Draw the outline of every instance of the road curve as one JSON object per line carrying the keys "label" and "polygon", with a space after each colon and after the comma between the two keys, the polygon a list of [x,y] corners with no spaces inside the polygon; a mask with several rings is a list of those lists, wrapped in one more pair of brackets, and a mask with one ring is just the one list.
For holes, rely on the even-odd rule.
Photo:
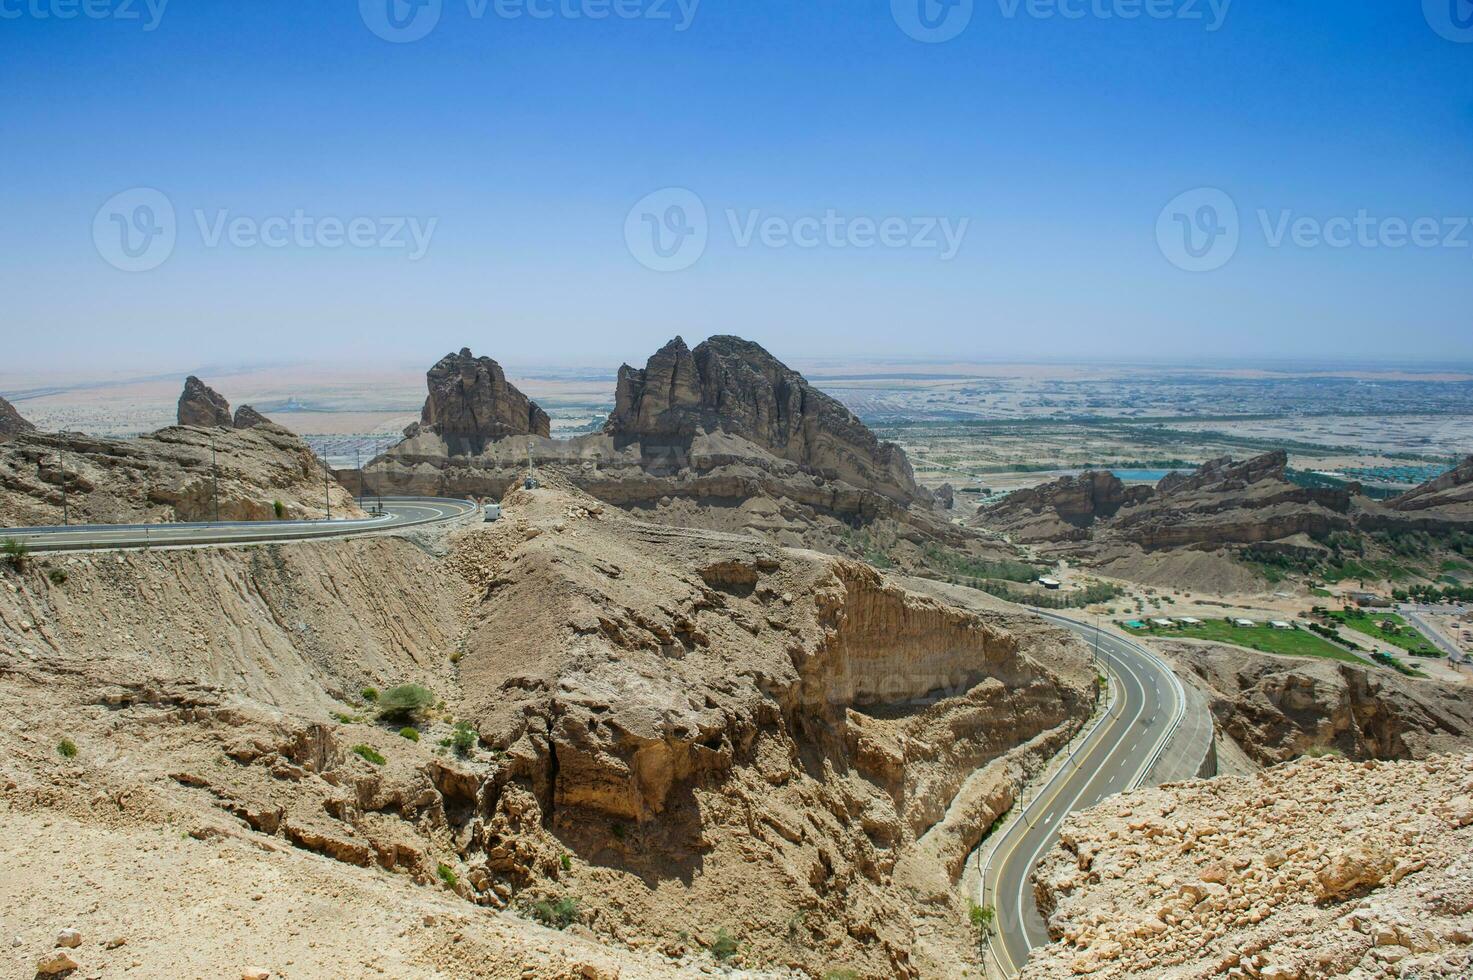
{"label": "road curve", "polygon": [[470,501],[442,498],[383,497],[383,513],[367,519],[343,520],[177,523],[51,527],[0,528],[0,540],[15,539],[34,552],[42,552],[269,543],[362,535],[449,522],[476,512],[478,506]]}
{"label": "road curve", "polygon": [[1007,976],[1017,975],[1033,947],[1049,942],[1045,924],[1037,911],[1031,873],[1046,850],[1056,842],[1061,824],[1070,811],[1089,807],[1113,794],[1142,785],[1179,724],[1187,703],[1179,681],[1158,658],[1130,639],[1059,616],[1042,614],[1052,622],[1075,631],[1096,649],[1100,668],[1110,676],[1114,696],[1109,711],[1075,741],[1065,762],[1005,829],[982,870],[981,903],[996,908],[994,951],[998,965]]}

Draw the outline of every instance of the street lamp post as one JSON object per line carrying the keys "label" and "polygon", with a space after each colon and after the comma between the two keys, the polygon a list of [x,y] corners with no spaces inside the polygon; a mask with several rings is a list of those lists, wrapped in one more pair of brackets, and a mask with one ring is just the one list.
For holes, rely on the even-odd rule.
{"label": "street lamp post", "polygon": [[218,524],[220,519],[219,510],[218,483],[218,471],[216,445],[213,439],[211,443],[212,461],[212,470],[213,510],[214,522]]}

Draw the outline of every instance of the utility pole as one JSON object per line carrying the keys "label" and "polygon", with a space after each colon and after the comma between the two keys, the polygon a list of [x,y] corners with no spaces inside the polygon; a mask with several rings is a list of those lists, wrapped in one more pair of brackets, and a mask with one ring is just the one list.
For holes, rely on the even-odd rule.
{"label": "utility pole", "polygon": [[364,482],[364,474],[361,459],[361,447],[355,445],[355,465],[358,471],[360,479],[360,491],[358,497],[358,505],[361,511],[363,506],[364,500],[366,494]]}
{"label": "utility pole", "polygon": [[212,482],[214,506],[213,505],[214,522],[218,524],[220,519],[219,512],[218,479],[218,468],[215,442],[212,440],[211,444],[212,458]]}
{"label": "utility pole", "polygon": [[328,449],[326,441],[324,441],[323,448],[322,459],[324,467],[324,485],[326,508],[326,519],[331,522],[331,468],[327,456]]}

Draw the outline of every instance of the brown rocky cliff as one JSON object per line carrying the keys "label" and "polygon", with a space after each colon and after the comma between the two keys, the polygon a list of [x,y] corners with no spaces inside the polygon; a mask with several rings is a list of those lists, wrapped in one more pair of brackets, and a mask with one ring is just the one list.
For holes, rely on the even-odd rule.
{"label": "brown rocky cliff", "polygon": [[1054,541],[1083,540],[1096,522],[1114,517],[1122,508],[1143,502],[1153,495],[1152,488],[1145,486],[1128,487],[1109,471],[1087,471],[1076,476],[1069,476],[1041,486],[1017,491],[982,512],[981,522],[1010,531],[1016,541]]}
{"label": "brown rocky cliff", "polygon": [[35,431],[35,426],[20,415],[18,411],[4,398],[0,398],[0,442],[4,442],[19,435]]}
{"label": "brown rocky cliff", "polygon": [[422,412],[421,425],[443,436],[480,440],[495,440],[518,435],[550,436],[550,420],[546,412],[508,381],[501,366],[489,357],[475,357],[467,347],[456,354],[449,354],[434,366],[427,374],[428,397]]}
{"label": "brown rocky cliff", "polygon": [[229,403],[218,393],[195,376],[186,378],[185,386],[178,403],[177,421],[180,426],[217,427],[232,427],[232,419]]}
{"label": "brown rocky cliff", "polygon": [[715,336],[690,351],[678,336],[654,355],[642,371],[626,365],[620,369],[615,409],[606,430],[621,440],[688,440],[698,431],[731,433],[821,476],[877,491],[900,501],[930,500],[930,494],[916,485],[909,462],[899,446],[879,440],[853,413],[754,343],[732,336]]}

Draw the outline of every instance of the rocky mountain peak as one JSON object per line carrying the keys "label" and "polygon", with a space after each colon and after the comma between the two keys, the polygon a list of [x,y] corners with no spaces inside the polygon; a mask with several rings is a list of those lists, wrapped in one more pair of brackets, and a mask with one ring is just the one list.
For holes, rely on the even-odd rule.
{"label": "rocky mountain peak", "polygon": [[519,435],[550,436],[550,419],[547,413],[507,381],[502,367],[490,357],[475,357],[468,347],[442,358],[427,374],[428,397],[422,412],[421,425],[445,436],[492,440]]}
{"label": "rocky mountain peak", "polygon": [[4,398],[0,398],[0,442],[8,441],[18,435],[35,431],[35,426],[19,414],[17,410]]}
{"label": "rocky mountain peak", "polygon": [[195,376],[189,376],[178,403],[177,418],[178,425],[205,427],[231,427],[233,423],[229,403],[218,393]]}
{"label": "rocky mountain peak", "polygon": [[876,491],[901,501],[930,499],[915,483],[909,463],[900,447],[881,441],[854,414],[755,343],[733,336],[714,336],[690,351],[681,337],[674,338],[650,358],[643,370],[625,364],[619,371],[615,408],[605,429],[622,440],[689,440],[699,432],[724,432],[747,439],[772,454],[791,461],[816,474]]}
{"label": "rocky mountain peak", "polygon": [[237,429],[247,429],[266,424],[273,424],[270,419],[266,417],[249,405],[243,405],[236,410],[233,420],[233,427]]}

